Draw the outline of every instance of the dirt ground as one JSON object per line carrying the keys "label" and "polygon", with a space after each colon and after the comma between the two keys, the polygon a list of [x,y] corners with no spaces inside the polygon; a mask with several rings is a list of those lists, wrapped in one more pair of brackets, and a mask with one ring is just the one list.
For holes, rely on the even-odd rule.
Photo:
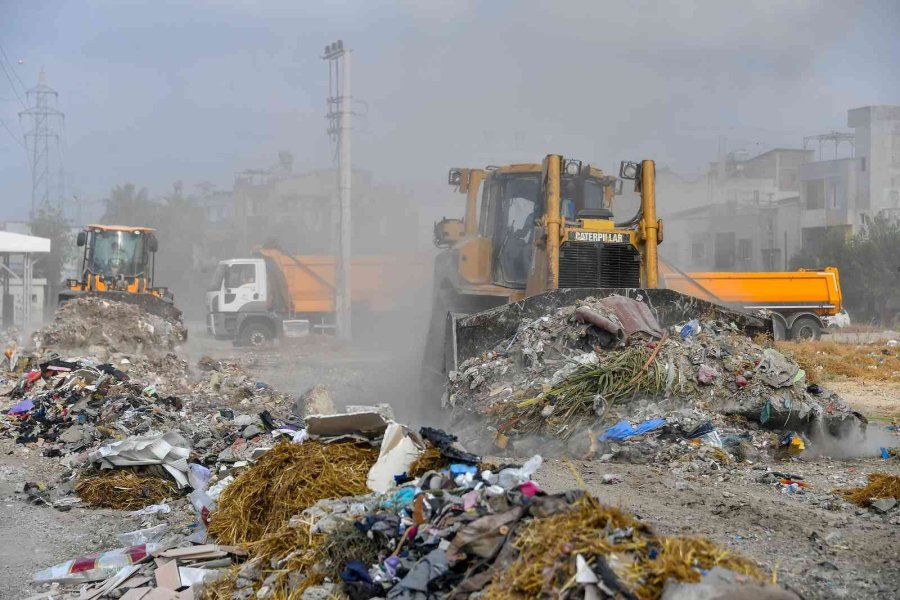
{"label": "dirt ground", "polygon": [[[900,462],[867,457],[841,461],[821,458],[768,465],[748,465],[711,473],[679,476],[665,465],[608,464],[597,461],[549,461],[538,471],[537,480],[549,492],[585,486],[603,501],[619,505],[647,520],[661,533],[706,536],[728,548],[751,557],[774,572],[778,580],[805,598],[897,598],[900,585],[900,510],[883,516],[842,502],[830,493],[834,488],[864,484],[866,474],[876,470],[900,475]],[[204,354],[241,361],[262,380],[294,396],[321,382],[330,387],[338,405],[390,402],[401,421],[416,423],[435,420],[438,409],[416,405],[417,350],[379,352],[377,348],[340,346],[331,340],[295,343],[268,351],[252,352],[210,339],[193,327],[191,342],[185,350],[192,362]],[[5,441],[0,444],[0,548],[0,598],[23,598],[36,590],[29,582],[35,571],[83,553],[118,546],[114,535],[140,527],[140,521],[117,511],[73,509],[67,513],[27,503],[18,489],[23,482],[49,479],[57,472],[48,460]],[[863,412],[884,419],[900,415],[900,384],[878,384],[845,381],[828,384]],[[804,477],[811,484],[808,492],[790,495],[755,480],[767,466]],[[623,481],[613,485],[601,484],[604,473],[620,475]]]}
{"label": "dirt ground", "polygon": [[827,381],[826,386],[839,394],[858,410],[870,418],[889,421],[895,419],[900,420],[900,381],[888,382],[845,380]]}

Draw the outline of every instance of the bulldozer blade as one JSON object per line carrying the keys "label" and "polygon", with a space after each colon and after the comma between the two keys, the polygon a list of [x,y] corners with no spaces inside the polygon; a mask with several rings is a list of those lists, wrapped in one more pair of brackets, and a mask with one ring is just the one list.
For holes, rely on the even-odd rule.
{"label": "bulldozer blade", "polygon": [[561,307],[574,304],[578,300],[590,297],[600,298],[612,295],[621,295],[643,302],[648,305],[662,327],[680,324],[695,318],[714,319],[732,322],[748,335],[773,333],[773,319],[737,311],[702,299],[667,289],[569,288],[550,291],[532,296],[520,301],[468,315],[453,313],[447,314],[444,356],[445,371],[454,370],[467,359],[493,349],[500,343],[514,335],[523,320],[531,320],[550,313]]}
{"label": "bulldozer blade", "polygon": [[151,294],[116,291],[90,292],[81,292],[65,291],[59,294],[59,305],[61,306],[66,302],[75,298],[90,296],[118,302],[123,302],[137,305],[147,312],[173,322],[182,322],[182,312],[174,306],[172,302]]}

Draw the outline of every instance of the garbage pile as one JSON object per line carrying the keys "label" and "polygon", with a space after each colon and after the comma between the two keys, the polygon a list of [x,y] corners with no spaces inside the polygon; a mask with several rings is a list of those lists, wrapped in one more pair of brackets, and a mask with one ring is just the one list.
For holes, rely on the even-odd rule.
{"label": "garbage pile", "polygon": [[[682,441],[705,441],[720,449],[726,436],[747,452],[781,447],[765,430],[792,433],[808,447],[810,439],[825,435],[836,437],[862,435],[865,420],[836,395],[816,386],[808,386],[802,368],[775,350],[761,346],[739,331],[733,323],[701,319],[663,330],[646,304],[619,295],[601,299],[589,298],[536,319],[523,322],[512,337],[497,344],[493,350],[465,361],[450,375],[446,402],[457,424],[479,422],[478,438],[492,437],[496,447],[527,453],[534,445],[546,452],[611,453],[626,461],[631,453],[610,446],[635,437]],[[655,442],[637,454],[656,454],[661,447]]]}
{"label": "garbage pile", "polygon": [[[244,465],[257,451],[273,446],[277,437],[291,434],[298,428],[272,413],[290,405],[288,397],[250,378],[233,365],[216,363],[210,372],[203,366],[199,377],[190,371],[187,363],[170,354],[151,359],[135,354],[110,353],[104,361],[95,356],[63,357],[47,349],[20,354],[12,345],[4,364],[8,369],[0,391],[0,434],[45,456],[58,459],[68,470],[51,490],[42,489],[32,495],[35,502],[69,510],[75,498],[60,498],[74,491],[82,501],[92,506],[129,509],[143,500],[162,500],[170,489],[182,490],[188,485],[188,460],[210,467]],[[110,496],[104,491],[112,489],[118,492]],[[252,414],[239,414],[242,408]]]}
{"label": "garbage pile", "polygon": [[190,546],[173,546],[169,543],[142,540],[156,539],[165,534],[165,524],[151,528],[122,534],[119,538],[133,545],[78,557],[38,572],[35,576],[36,582],[82,586],[81,591],[52,588],[51,592],[37,598],[92,600],[104,598],[120,598],[124,600],[139,600],[146,597],[155,600],[185,600],[194,598],[192,588],[217,575],[217,570],[230,565],[234,561],[247,555],[241,548],[210,544]]}
{"label": "garbage pile", "polygon": [[110,352],[134,352],[150,354],[172,350],[186,339],[187,331],[180,320],[169,320],[147,312],[137,305],[89,296],[69,300],[57,310],[54,321],[34,334],[34,342],[37,347],[48,347],[71,350],[98,347]]}
{"label": "garbage pile", "polygon": [[[417,435],[405,430],[403,438],[423,442],[427,449],[415,454],[437,453],[445,466],[411,479],[407,473],[395,473],[395,484],[383,493],[327,497],[311,502],[328,487],[313,477],[293,488],[304,500],[296,503],[294,516],[286,519],[267,509],[257,520],[267,527],[243,531],[250,560],[205,587],[201,597],[213,600],[245,600],[249,598],[323,598],[341,594],[351,599],[498,598],[531,598],[557,594],[561,597],[603,597],[601,592],[623,598],[660,598],[667,587],[698,584],[709,570],[727,574],[727,589],[753,593],[764,589],[762,571],[751,561],[702,539],[659,536],[645,523],[578,490],[549,496],[530,478],[542,461],[537,455],[521,466],[506,465],[491,469],[480,463],[481,458],[466,452],[446,432],[425,428]],[[261,479],[280,481],[301,465],[303,458],[286,444],[271,451],[272,462],[262,460],[234,481],[219,498],[219,509],[212,511],[210,533],[222,532],[229,540],[235,518],[249,519],[233,509],[236,505],[252,506]],[[290,503],[287,494],[273,490],[267,502]],[[354,459],[336,458],[333,473],[352,466]],[[319,453],[325,446],[308,440],[306,453]],[[363,463],[357,466],[356,482],[361,481],[366,470]]]}

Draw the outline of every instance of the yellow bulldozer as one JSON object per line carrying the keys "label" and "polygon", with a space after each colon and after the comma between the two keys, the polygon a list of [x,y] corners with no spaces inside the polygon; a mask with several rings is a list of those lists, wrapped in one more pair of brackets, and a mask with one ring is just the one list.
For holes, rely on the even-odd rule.
{"label": "yellow bulldozer", "polygon": [[[620,294],[648,303],[663,327],[712,314],[730,320],[749,333],[772,332],[772,320],[738,312],[695,297],[659,287],[658,245],[663,242],[663,223],[656,217],[654,161],[622,162],[618,177],[607,175],[597,168],[559,155],[547,155],[542,163],[518,164],[483,169],[451,168],[448,183],[467,195],[464,219],[445,219],[435,224],[434,241],[441,250],[435,261],[432,321],[425,353],[426,393],[442,389],[448,373],[466,359],[491,349],[514,334],[522,319],[534,318],[583,298]],[[622,193],[624,180],[633,180],[640,202],[633,215],[614,215],[614,199]]]}
{"label": "yellow bulldozer", "polygon": [[118,226],[91,224],[77,234],[77,247],[83,248],[81,278],[67,280],[65,289],[59,295],[59,305],[71,299],[87,295],[98,296],[112,300],[137,304],[147,311],[171,320],[181,320],[181,313],[174,305],[174,296],[167,288],[154,286],[155,258],[159,243],[152,228],[142,227]]}

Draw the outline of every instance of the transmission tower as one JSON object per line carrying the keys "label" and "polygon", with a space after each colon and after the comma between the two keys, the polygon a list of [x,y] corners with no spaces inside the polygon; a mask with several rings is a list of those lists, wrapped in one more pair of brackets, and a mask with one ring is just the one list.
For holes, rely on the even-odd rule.
{"label": "transmission tower", "polygon": [[[28,120],[31,127],[25,134],[25,138],[31,158],[32,178],[32,192],[31,207],[32,215],[36,210],[62,207],[63,183],[62,163],[60,149],[60,129],[64,120],[64,113],[57,109],[58,93],[46,84],[45,72],[41,70],[37,86],[26,92],[28,108],[20,113],[20,117]],[[59,180],[54,187],[54,164],[58,173]]]}

